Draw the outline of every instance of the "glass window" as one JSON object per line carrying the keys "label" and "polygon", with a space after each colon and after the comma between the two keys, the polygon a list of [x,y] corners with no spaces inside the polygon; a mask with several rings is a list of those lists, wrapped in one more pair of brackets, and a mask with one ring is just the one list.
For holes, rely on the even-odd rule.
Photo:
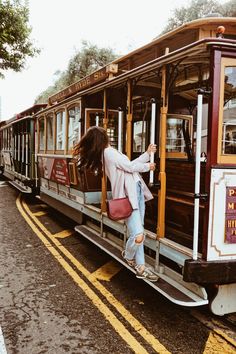
{"label": "glass window", "polygon": [[52,114],[48,116],[47,117],[46,119],[47,123],[47,150],[54,150],[53,133],[53,116]]}
{"label": "glass window", "polygon": [[95,111],[93,112],[89,112],[89,124],[90,128],[92,126],[101,126],[102,128],[103,124],[103,120],[104,114],[102,111],[95,112]]}
{"label": "glass window", "polygon": [[81,117],[80,106],[78,106],[71,108],[69,111],[69,118],[68,137],[68,149],[71,150],[76,143],[80,140],[81,136],[81,120],[80,122]]}
{"label": "glass window", "polygon": [[169,114],[167,117],[166,138],[166,147],[167,157],[172,157],[183,158],[187,157],[186,148],[186,142],[188,141],[192,146],[192,116],[186,116],[174,114],[173,115]]}
{"label": "glass window", "polygon": [[42,119],[39,119],[39,149],[40,151],[44,150],[45,146],[44,141],[44,135],[45,123],[44,118],[40,118]]}
{"label": "glass window", "polygon": [[221,150],[222,154],[236,154],[236,66],[225,66],[224,71],[224,91],[223,114],[223,120],[222,139],[222,143]]}
{"label": "glass window", "polygon": [[143,152],[145,151],[146,143],[146,121],[143,121],[142,120],[134,122],[133,127],[133,152]]}
{"label": "glass window", "polygon": [[180,152],[184,153],[185,145],[185,143],[183,133],[183,120],[175,118],[169,118],[167,121],[167,130],[166,147],[166,151],[169,152]]}
{"label": "glass window", "polygon": [[57,132],[56,137],[56,149],[59,150],[64,150],[65,148],[65,111],[61,111],[56,114],[56,122],[57,126],[56,131]]}
{"label": "glass window", "polygon": [[9,151],[10,145],[10,130],[8,127],[7,132],[7,148]]}
{"label": "glass window", "polygon": [[6,149],[6,144],[7,146],[6,140],[7,142],[6,135],[6,130],[7,129],[3,130],[3,148]]}
{"label": "glass window", "polygon": [[13,127],[11,126],[9,130],[10,137],[9,138],[9,146],[12,152],[13,152],[14,143],[13,132]]}
{"label": "glass window", "polygon": [[118,113],[115,111],[110,111],[109,109],[108,114],[108,121],[107,130],[107,134],[109,138],[110,144],[111,146],[117,149],[118,147]]}

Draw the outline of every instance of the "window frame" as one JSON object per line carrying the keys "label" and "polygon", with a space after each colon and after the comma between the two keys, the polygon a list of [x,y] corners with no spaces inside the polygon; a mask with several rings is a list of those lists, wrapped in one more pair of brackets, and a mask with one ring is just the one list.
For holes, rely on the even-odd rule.
{"label": "window frame", "polygon": [[184,159],[187,160],[188,158],[187,152],[168,152],[167,149],[167,123],[168,119],[173,118],[187,120],[189,123],[189,134],[191,142],[191,146],[193,149],[193,115],[189,115],[174,113],[173,114],[169,113],[167,114],[166,123],[166,158],[180,159]]}
{"label": "window frame", "polygon": [[225,68],[229,66],[234,66],[236,69],[236,58],[221,57],[221,63],[220,84],[220,90],[219,109],[218,130],[218,134],[217,163],[222,164],[236,164],[236,154],[223,154],[222,149],[223,126],[223,118],[224,108],[223,104],[224,100],[224,90],[225,72]]}
{"label": "window frame", "polygon": [[70,117],[70,113],[69,115],[70,110],[74,109],[75,111],[75,108],[79,108],[80,112],[80,115],[78,123],[79,123],[79,129],[78,133],[80,134],[78,141],[81,139],[82,135],[82,107],[81,100],[79,101],[74,102],[67,107],[68,120],[68,124],[67,129],[68,129],[67,136],[67,143],[68,153],[72,153],[73,152],[73,148],[74,147],[70,148],[69,143],[69,135]]}
{"label": "window frame", "polygon": [[[46,139],[45,135],[46,131],[45,116],[40,116],[38,119],[38,152],[41,153],[45,153],[46,149]],[[44,121],[44,125],[43,138],[43,149],[40,149],[40,144],[41,146],[40,141],[41,143],[40,134],[40,121],[44,120],[42,121]]]}
{"label": "window frame", "polygon": [[[67,115],[67,111],[66,107],[60,107],[60,109],[56,110],[55,113],[55,152],[56,154],[60,154],[64,155],[65,154],[66,144],[66,130],[67,122],[66,124]],[[63,118],[63,112],[64,114],[64,123],[62,131],[62,135],[64,135],[64,146],[62,149],[58,149],[58,137],[57,133],[58,129],[58,123],[57,116],[60,112],[61,113]]]}
{"label": "window frame", "polygon": [[[55,118],[52,110],[51,112],[48,113],[45,118],[46,118],[46,151],[47,153],[51,153],[55,151],[55,139],[54,134],[55,136],[55,124],[54,120]],[[48,149],[48,121],[50,117],[52,120],[52,149]]]}

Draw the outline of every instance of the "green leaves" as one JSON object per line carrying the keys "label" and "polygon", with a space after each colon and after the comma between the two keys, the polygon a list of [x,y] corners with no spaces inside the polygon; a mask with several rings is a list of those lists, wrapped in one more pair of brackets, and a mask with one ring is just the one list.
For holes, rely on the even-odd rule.
{"label": "green leaves", "polygon": [[180,26],[185,23],[196,19],[201,18],[211,13],[218,13],[222,16],[228,17],[232,17],[236,16],[236,4],[235,0],[231,0],[226,3],[222,6],[220,2],[213,0],[192,0],[188,6],[184,7],[184,6],[174,10],[173,15],[170,19],[169,17],[168,23],[164,30],[162,34],[174,29]]}
{"label": "green leaves", "polygon": [[0,1],[0,76],[3,77],[3,71],[9,69],[16,71],[21,71],[24,67],[26,58],[35,56],[40,51],[36,48],[34,48],[33,44],[29,37],[31,33],[31,28],[28,23],[29,17],[29,12],[27,7],[23,5],[17,0],[7,0],[3,1]]}
{"label": "green leaves", "polygon": [[70,60],[66,71],[62,72],[57,71],[54,75],[58,75],[58,78],[53,86],[51,86],[41,93],[36,99],[35,104],[39,103],[43,103],[47,102],[48,97],[79,80],[95,71],[104,66],[112,61],[117,57],[113,51],[109,48],[98,48],[97,46],[86,41],[82,41],[82,49],[75,54]]}

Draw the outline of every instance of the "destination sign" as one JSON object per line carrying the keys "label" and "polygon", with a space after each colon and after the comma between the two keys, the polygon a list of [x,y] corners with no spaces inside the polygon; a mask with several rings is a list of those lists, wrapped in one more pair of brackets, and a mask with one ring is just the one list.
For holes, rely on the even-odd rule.
{"label": "destination sign", "polygon": [[60,101],[74,94],[83,90],[100,81],[102,81],[108,77],[109,73],[106,69],[107,68],[103,68],[99,70],[73,84],[69,86],[63,90],[49,97],[49,104],[52,105],[52,104]]}
{"label": "destination sign", "polygon": [[226,187],[226,208],[225,229],[225,242],[228,243],[236,243],[236,187]]}

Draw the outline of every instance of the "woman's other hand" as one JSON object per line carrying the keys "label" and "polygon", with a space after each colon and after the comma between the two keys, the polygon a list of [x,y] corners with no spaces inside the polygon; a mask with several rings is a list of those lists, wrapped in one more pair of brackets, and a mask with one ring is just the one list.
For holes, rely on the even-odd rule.
{"label": "woman's other hand", "polygon": [[150,155],[152,153],[156,153],[157,149],[156,144],[150,144],[148,147],[147,151],[149,154]]}
{"label": "woman's other hand", "polygon": [[150,171],[154,171],[156,168],[156,163],[152,163],[148,164],[150,165]]}

